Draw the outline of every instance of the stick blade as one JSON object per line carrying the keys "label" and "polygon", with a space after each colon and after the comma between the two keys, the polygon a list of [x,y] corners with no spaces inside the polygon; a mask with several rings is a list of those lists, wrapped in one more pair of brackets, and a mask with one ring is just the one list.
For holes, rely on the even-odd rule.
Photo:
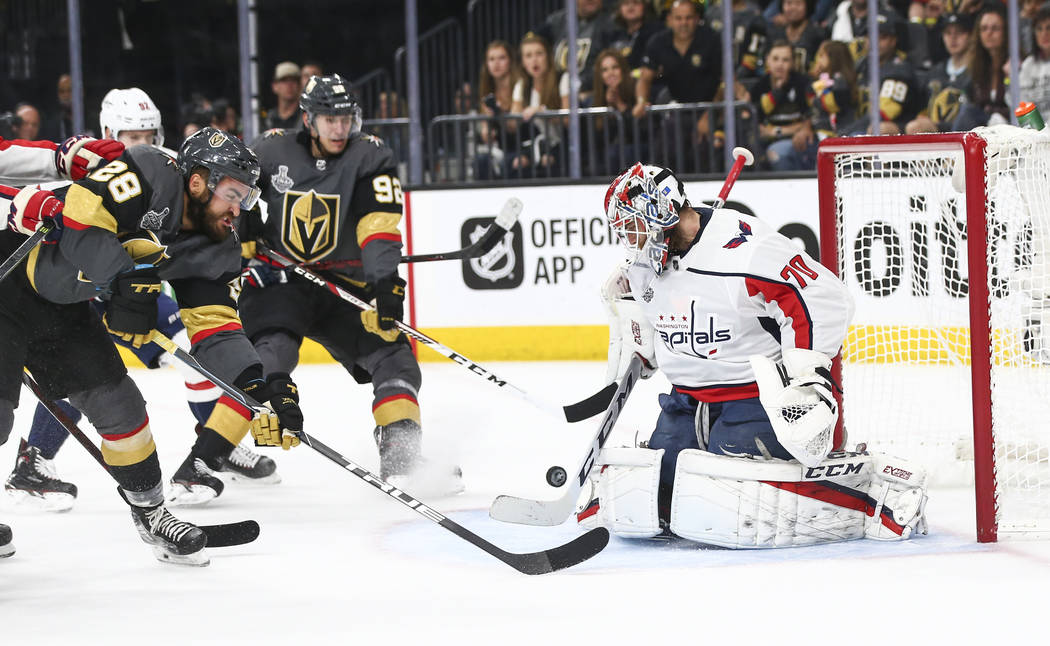
{"label": "stick blade", "polygon": [[510,230],[518,219],[523,209],[523,202],[519,199],[515,197],[511,197],[504,204],[500,212],[495,219],[495,224],[506,231]]}
{"label": "stick blade", "polygon": [[591,530],[564,545],[540,552],[514,555],[512,559],[507,559],[510,565],[521,572],[531,575],[547,574],[574,566],[593,557],[602,551],[607,545],[610,539],[610,535],[607,529],[600,527]]}
{"label": "stick blade", "polygon": [[501,495],[497,496],[490,507],[489,512],[490,517],[501,522],[537,526],[556,526],[562,524],[574,512],[576,500],[570,491],[565,497],[551,501],[539,501],[507,495]]}
{"label": "stick blade", "polygon": [[618,388],[618,384],[613,382],[593,395],[576,403],[564,406],[563,409],[566,420],[570,423],[578,422],[595,416],[607,410]]}
{"label": "stick blade", "polygon": [[203,525],[197,526],[207,534],[207,547],[226,547],[240,545],[252,542],[258,538],[260,531],[259,525],[254,519],[230,523],[215,525]]}

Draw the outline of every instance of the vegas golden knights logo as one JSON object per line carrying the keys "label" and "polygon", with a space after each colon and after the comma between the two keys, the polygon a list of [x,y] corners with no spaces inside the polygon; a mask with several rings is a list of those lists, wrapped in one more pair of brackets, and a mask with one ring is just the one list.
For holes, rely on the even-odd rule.
{"label": "vegas golden knights logo", "polygon": [[282,241],[288,251],[300,262],[309,263],[317,261],[334,250],[338,241],[338,231],[340,195],[318,194],[312,190],[307,192],[288,190],[284,196],[282,224]]}

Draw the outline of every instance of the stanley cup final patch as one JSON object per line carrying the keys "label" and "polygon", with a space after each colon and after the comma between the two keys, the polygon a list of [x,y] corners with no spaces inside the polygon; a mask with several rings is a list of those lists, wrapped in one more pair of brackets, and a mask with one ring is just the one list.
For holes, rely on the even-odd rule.
{"label": "stanley cup final patch", "polygon": [[279,165],[278,170],[276,174],[271,175],[271,186],[279,193],[283,194],[293,187],[295,182],[288,174],[288,166],[284,165]]}

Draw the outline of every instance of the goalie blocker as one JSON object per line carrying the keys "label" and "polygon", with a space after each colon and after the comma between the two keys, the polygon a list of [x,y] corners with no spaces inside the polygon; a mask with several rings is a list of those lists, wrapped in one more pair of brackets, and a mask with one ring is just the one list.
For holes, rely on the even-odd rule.
{"label": "goalie blocker", "polygon": [[[669,529],[675,535],[709,545],[741,549],[803,546],[865,538],[887,541],[902,540],[927,531],[925,513],[927,476],[925,470],[910,462],[882,454],[836,452],[815,466],[779,461],[763,461],[721,456],[698,450],[683,450],[678,457]],[[582,526],[604,526],[619,537],[648,538],[663,533],[657,510],[659,470],[663,451],[644,448],[604,449],[599,457],[599,470],[594,489],[596,496],[576,517]]]}

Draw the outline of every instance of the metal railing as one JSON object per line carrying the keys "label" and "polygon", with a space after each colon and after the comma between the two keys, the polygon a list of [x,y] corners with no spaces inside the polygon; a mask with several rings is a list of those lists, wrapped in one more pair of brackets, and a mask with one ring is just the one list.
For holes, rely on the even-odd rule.
{"label": "metal railing", "polygon": [[356,79],[351,81],[351,85],[356,94],[363,113],[366,117],[387,118],[393,115],[402,116],[400,112],[389,113],[389,104],[385,106],[381,105],[381,97],[386,96],[387,101],[392,99],[396,100],[400,97],[390,95],[395,87],[389,73],[385,68],[377,68]]}
{"label": "metal railing", "polygon": [[[463,82],[467,78],[465,68],[463,31],[458,20],[449,17],[421,35],[418,40],[419,58],[420,103],[423,110],[423,123],[437,115],[466,111],[459,103]],[[395,84],[400,97],[407,97],[405,61],[406,49],[402,47],[395,52],[394,71]]]}
{"label": "metal railing", "polygon": [[[527,122],[520,114],[482,115],[440,115],[431,120],[426,131],[427,183],[504,181],[509,180],[563,178],[570,177],[565,123],[569,110],[539,111]],[[585,177],[609,177],[638,159],[667,165],[686,175],[723,171],[722,149],[713,133],[719,129],[723,104],[708,102],[651,106],[642,120],[606,107],[581,109],[581,171]],[[755,124],[748,117],[756,113],[749,102],[737,101],[735,105],[738,142],[747,142]],[[708,135],[701,136],[697,127],[701,120],[708,124]]]}
{"label": "metal railing", "polygon": [[365,119],[362,123],[362,131],[376,135],[391,147],[398,163],[398,174],[402,179],[407,180],[407,163],[409,156],[409,128],[411,124],[411,119],[407,117],[393,118]]}

